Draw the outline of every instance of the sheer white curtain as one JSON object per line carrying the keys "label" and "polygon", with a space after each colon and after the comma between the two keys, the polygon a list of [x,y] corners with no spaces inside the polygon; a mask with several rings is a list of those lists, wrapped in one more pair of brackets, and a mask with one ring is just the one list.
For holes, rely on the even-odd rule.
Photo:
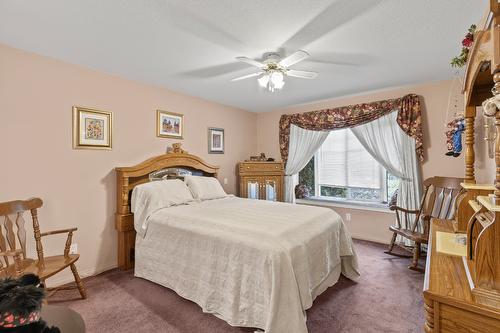
{"label": "sheer white curtain", "polygon": [[289,153],[285,170],[285,202],[291,203],[295,202],[295,195],[294,191],[295,187],[298,183],[298,174],[306,165],[328,136],[329,132],[327,131],[315,131],[303,129],[297,126],[292,124],[290,130]]}
{"label": "sheer white curtain", "polygon": [[422,189],[420,172],[417,155],[415,149],[415,139],[409,136],[402,130],[397,122],[397,112],[393,112],[368,123],[351,128],[351,130],[364,147],[373,157],[378,162],[388,170],[392,174],[400,179],[398,198],[398,206],[410,209],[418,209],[422,194]]}

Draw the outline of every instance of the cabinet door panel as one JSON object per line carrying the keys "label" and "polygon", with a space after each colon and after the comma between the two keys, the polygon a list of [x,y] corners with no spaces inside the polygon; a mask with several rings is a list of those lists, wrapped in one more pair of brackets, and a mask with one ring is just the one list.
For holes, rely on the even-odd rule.
{"label": "cabinet door panel", "polygon": [[281,177],[279,176],[265,176],[263,177],[262,178],[262,197],[264,200],[275,201],[282,201],[281,192]]}
{"label": "cabinet door panel", "polygon": [[260,190],[261,188],[261,184],[258,178],[255,178],[245,177],[244,182],[244,194],[246,198],[253,199],[261,199],[262,195]]}
{"label": "cabinet door panel", "polygon": [[263,199],[270,201],[277,201],[277,181],[274,179],[265,179],[263,182]]}

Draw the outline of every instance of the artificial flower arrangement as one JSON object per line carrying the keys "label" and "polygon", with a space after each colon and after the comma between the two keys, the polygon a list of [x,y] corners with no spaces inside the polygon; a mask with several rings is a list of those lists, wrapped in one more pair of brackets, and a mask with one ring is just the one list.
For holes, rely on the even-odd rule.
{"label": "artificial flower arrangement", "polygon": [[471,26],[468,30],[468,32],[462,41],[462,49],[460,55],[453,58],[452,57],[451,63],[450,63],[452,67],[458,68],[462,67],[466,64],[470,48],[472,47],[474,40],[474,33],[476,29],[476,25],[471,25]]}

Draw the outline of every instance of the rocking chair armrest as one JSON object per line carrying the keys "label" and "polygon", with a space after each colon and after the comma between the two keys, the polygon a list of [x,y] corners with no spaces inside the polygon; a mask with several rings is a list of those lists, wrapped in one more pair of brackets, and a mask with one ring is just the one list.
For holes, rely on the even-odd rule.
{"label": "rocking chair armrest", "polygon": [[400,207],[396,205],[391,205],[389,208],[390,210],[395,211],[400,211],[406,213],[413,214],[417,214],[421,211],[417,210],[411,210]]}
{"label": "rocking chair armrest", "polygon": [[46,236],[58,234],[64,233],[68,233],[72,232],[77,231],[78,228],[70,228],[68,229],[64,229],[51,231],[45,232],[40,234],[41,237]]}

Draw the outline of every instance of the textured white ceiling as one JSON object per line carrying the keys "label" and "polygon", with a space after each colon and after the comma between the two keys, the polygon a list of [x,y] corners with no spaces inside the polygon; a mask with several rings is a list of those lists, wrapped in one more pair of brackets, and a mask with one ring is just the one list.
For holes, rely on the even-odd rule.
{"label": "textured white ceiling", "polygon": [[[469,26],[481,18],[487,6],[487,0],[221,0],[30,0],[0,0],[0,42],[12,46],[132,79],[163,86],[192,95],[253,111],[267,111],[281,107],[377,89],[451,77],[453,73],[448,64],[451,57],[459,53],[461,39]],[[230,78],[254,72],[253,68],[233,60],[238,56],[260,58],[264,52],[274,51],[288,54],[298,49],[305,49],[312,57],[291,68],[317,71],[321,74],[314,81],[287,77],[284,90],[272,94],[259,88],[255,79],[231,82]]]}

